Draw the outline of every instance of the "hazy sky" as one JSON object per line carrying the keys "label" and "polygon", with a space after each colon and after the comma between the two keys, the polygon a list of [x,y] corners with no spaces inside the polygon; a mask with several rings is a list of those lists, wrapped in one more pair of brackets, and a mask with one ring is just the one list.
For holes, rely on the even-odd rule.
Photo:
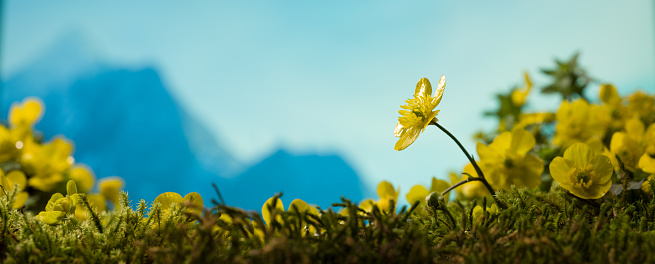
{"label": "hazy sky", "polygon": [[[96,1],[15,1],[6,1],[2,70],[3,76],[10,77],[32,60],[58,37],[70,31],[83,32],[107,61],[132,68],[155,67],[162,74],[164,81],[185,108],[207,125],[240,161],[251,165],[280,147],[298,153],[336,153],[342,155],[371,186],[384,179],[401,186],[403,195],[415,184],[428,184],[432,176],[447,178],[448,170],[460,170],[466,163],[465,157],[446,135],[431,126],[410,148],[400,152],[392,150],[396,140],[392,132],[397,121],[399,105],[412,96],[417,80],[426,76],[435,83],[442,74],[447,75],[447,85],[438,116],[440,123],[460,138],[471,152],[475,152],[472,135],[477,129],[493,127],[494,121],[482,119],[482,112],[497,107],[493,95],[521,82],[522,71],[528,70],[538,88],[546,81],[537,69],[553,66],[553,58],[568,59],[576,50],[581,52],[580,61],[595,78],[615,83],[623,94],[640,88],[655,93],[655,10],[654,1],[506,1],[502,6],[493,1],[189,1],[113,1],[100,3]],[[536,90],[530,96],[532,109],[555,109],[559,104],[557,96],[540,96]],[[592,86],[588,92],[597,98],[598,87]]]}

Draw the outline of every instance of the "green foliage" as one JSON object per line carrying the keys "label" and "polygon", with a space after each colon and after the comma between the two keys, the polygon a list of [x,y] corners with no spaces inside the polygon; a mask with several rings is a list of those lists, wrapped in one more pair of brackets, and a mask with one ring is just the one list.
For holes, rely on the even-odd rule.
{"label": "green foliage", "polygon": [[[628,263],[646,263],[655,261],[651,253],[655,248],[655,200],[642,194],[640,190],[631,190],[630,200],[612,195],[593,201],[576,198],[555,184],[550,193],[517,188],[499,193],[498,198],[509,208],[501,211],[485,210],[474,213],[475,206],[484,208],[490,205],[485,199],[471,202],[439,202],[429,207],[419,202],[409,209],[386,214],[375,206],[368,213],[346,199],[335,205],[346,211],[338,213],[330,209],[321,211],[319,216],[296,210],[283,211],[271,208],[272,222],[267,227],[258,213],[218,204],[198,216],[185,210],[185,206],[173,205],[168,214],[164,214],[159,203],[148,206],[143,200],[133,210],[123,193],[121,209],[111,213],[103,212],[84,221],[69,216],[59,225],[51,226],[38,221],[32,213],[11,209],[11,194],[0,198],[0,255],[3,263],[89,263],[112,262],[141,263],[337,263],[434,263],[451,262],[490,263],[505,262]],[[81,206],[86,206],[85,196],[81,196]]]}
{"label": "green foliage", "polygon": [[542,93],[550,94],[551,93],[559,93],[562,97],[562,99],[571,100],[577,97],[584,98],[584,90],[591,81],[591,79],[584,69],[579,66],[578,61],[579,53],[577,53],[567,62],[556,60],[557,67],[553,69],[542,69],[542,72],[552,78],[552,84],[542,88]]}

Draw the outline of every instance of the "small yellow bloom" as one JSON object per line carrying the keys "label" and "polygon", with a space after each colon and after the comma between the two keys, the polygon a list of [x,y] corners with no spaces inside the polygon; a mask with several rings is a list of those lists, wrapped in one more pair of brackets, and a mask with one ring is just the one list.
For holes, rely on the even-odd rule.
{"label": "small yellow bloom", "polygon": [[618,94],[615,87],[611,84],[602,84],[600,87],[600,98],[603,103],[603,108],[607,109],[607,111],[610,115],[611,119],[609,126],[612,130],[617,130],[621,129],[624,125],[625,119],[629,117],[629,111],[627,107],[623,105],[623,99]]}
{"label": "small yellow bloom", "polygon": [[649,126],[643,136],[644,152],[639,159],[638,163],[638,167],[645,172],[650,173],[655,173],[655,123]]}
{"label": "small yellow bloom", "polygon": [[380,198],[377,202],[370,199],[363,200],[360,204],[360,208],[365,211],[371,212],[373,205],[377,205],[380,210],[387,213],[391,209],[391,205],[392,201],[397,206],[398,196],[401,189],[395,190],[392,184],[386,181],[383,181],[379,183],[377,190],[378,195]]}
{"label": "small yellow bloom", "polygon": [[434,110],[440,102],[445,88],[445,75],[441,77],[433,98],[431,95],[432,91],[431,84],[427,78],[420,79],[416,86],[415,91],[414,98],[406,100],[407,105],[400,105],[404,110],[399,111],[400,116],[394,132],[395,136],[400,138],[395,145],[394,149],[398,151],[403,150],[413,143],[421,132],[432,122],[437,122],[436,116],[440,110]]}
{"label": "small yellow bloom", "polygon": [[67,184],[67,196],[64,197],[62,194],[58,193],[53,194],[48,202],[46,206],[46,210],[39,213],[36,217],[39,220],[47,224],[51,225],[55,225],[59,223],[66,215],[72,214],[76,212],[76,206],[79,200],[79,196],[77,193],[77,188],[74,181],[70,180]]}
{"label": "small yellow bloom", "polygon": [[[319,211],[315,207],[311,206],[302,200],[300,199],[296,199],[291,202],[287,211],[292,212],[296,210],[300,213],[309,214],[316,216],[319,216]],[[275,197],[270,197],[265,203],[262,208],[262,217],[267,225],[271,224],[273,220],[269,208],[270,207],[272,208]],[[309,225],[305,220],[301,219],[300,222],[303,229],[307,230],[311,233],[315,233],[317,231],[314,227]],[[281,200],[278,197],[275,203],[275,209],[279,212],[284,212],[284,206]],[[276,220],[280,223],[284,223],[282,218],[278,213]]]}
{"label": "small yellow bloom", "polygon": [[115,209],[120,208],[120,191],[124,185],[123,179],[119,177],[106,177],[108,178],[103,178],[99,180],[99,185],[100,193],[113,204]]}
{"label": "small yellow bloom", "polygon": [[655,112],[655,97],[647,94],[641,91],[637,91],[628,97],[628,103],[627,107],[631,114],[636,114],[640,118],[646,117],[646,116],[650,115]]}
{"label": "small yellow bloom", "polygon": [[24,142],[21,158],[21,164],[26,172],[33,175],[28,181],[29,185],[42,191],[50,191],[60,182],[64,180],[63,176],[74,162],[71,156],[73,149],[72,143],[61,137],[57,137],[47,143],[42,145],[30,140]]}
{"label": "small yellow bloom", "polygon": [[74,165],[71,169],[69,173],[69,177],[76,182],[78,188],[81,193],[85,193],[90,190],[93,186],[95,177],[92,171],[88,166],[80,165]]}
{"label": "small yellow bloom", "polygon": [[580,198],[587,199],[597,199],[601,197],[608,191],[611,186],[611,176],[613,172],[613,167],[608,157],[604,155],[598,155],[592,151],[590,147],[583,143],[576,143],[567,148],[562,157],[556,157],[549,166],[552,177],[556,181],[564,188]]}
{"label": "small yellow bloom", "polygon": [[609,155],[610,159],[614,165],[617,170],[619,166],[618,162],[614,156],[614,154],[618,155],[627,170],[634,172],[637,167],[640,158],[644,152],[644,149],[641,144],[644,132],[644,126],[642,122],[635,117],[630,119],[625,122],[625,132],[615,132],[612,136],[610,144],[610,148],[611,154]]}
{"label": "small yellow bloom", "polygon": [[198,193],[194,192],[189,193],[183,197],[179,194],[174,192],[166,192],[161,194],[155,198],[155,202],[160,204],[161,208],[165,215],[169,214],[171,209],[174,204],[183,205],[184,202],[189,202],[193,205],[185,210],[189,213],[194,213],[200,215],[202,211],[203,206],[203,202],[202,198]]}
{"label": "small yellow bloom", "polygon": [[524,72],[525,85],[520,89],[516,89],[512,91],[511,96],[512,103],[516,106],[522,106],[525,104],[525,100],[529,93],[532,87],[532,83],[527,72]]}
{"label": "small yellow bloom", "polygon": [[14,191],[14,186],[17,184],[18,187],[15,202],[14,200],[13,208],[16,209],[20,208],[24,205],[26,201],[29,196],[27,192],[23,191],[25,189],[27,180],[25,174],[19,170],[15,170],[11,171],[5,175],[1,169],[0,172],[0,182],[2,185],[2,189],[8,194]]}
{"label": "small yellow bloom", "polygon": [[488,146],[479,142],[477,145],[477,151],[480,158],[479,165],[488,182],[494,189],[507,190],[511,189],[511,186],[522,187],[535,188],[539,186],[541,182],[541,174],[544,168],[544,162],[536,156],[528,153],[533,148],[536,143],[534,136],[529,132],[521,128],[515,128],[510,132],[505,132],[496,137],[492,143]]}
{"label": "small yellow bloom", "polygon": [[42,109],[44,108],[43,104],[41,100],[35,97],[29,97],[24,99],[22,103],[12,103],[9,115],[9,122],[12,127],[31,128],[33,124],[37,122],[41,118],[43,113]]}
{"label": "small yellow bloom", "polygon": [[567,147],[575,143],[584,142],[591,139],[602,139],[605,133],[610,120],[610,115],[607,109],[596,105],[591,105],[581,98],[571,103],[563,101],[556,114],[556,119],[557,123],[555,129],[555,135],[553,141],[555,145]]}
{"label": "small yellow bloom", "polygon": [[480,223],[482,220],[483,214],[485,210],[489,215],[493,214],[497,214],[499,212],[498,207],[496,204],[492,204],[491,206],[483,209],[481,205],[477,205],[473,208],[472,215],[473,219],[475,223]]}
{"label": "small yellow bloom", "polygon": [[[280,198],[272,197],[266,201],[262,207],[262,217],[267,225],[271,225],[273,219],[272,218],[271,209],[275,209],[280,212],[284,212],[284,206]],[[278,214],[276,218],[277,222],[282,222],[282,217]],[[272,204],[275,203],[274,205]]]}
{"label": "small yellow bloom", "polygon": [[[436,192],[440,193],[444,191],[450,187],[449,183],[443,180],[437,179],[433,176],[431,186],[429,190],[421,185],[414,185],[406,195],[406,198],[410,205],[414,204],[417,200],[421,203],[425,203],[425,198],[432,192]],[[448,202],[450,193],[448,193],[443,197]]]}

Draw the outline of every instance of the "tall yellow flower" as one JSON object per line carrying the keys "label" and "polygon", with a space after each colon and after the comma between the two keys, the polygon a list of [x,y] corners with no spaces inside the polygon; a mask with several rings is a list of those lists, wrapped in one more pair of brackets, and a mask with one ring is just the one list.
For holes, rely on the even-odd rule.
{"label": "tall yellow flower", "polygon": [[603,196],[611,187],[611,176],[613,172],[613,167],[608,157],[604,155],[598,155],[592,151],[590,147],[583,143],[576,143],[567,148],[562,157],[556,157],[549,166],[552,177],[556,181],[564,188],[573,194],[584,199],[597,199]]}
{"label": "tall yellow flower", "polygon": [[418,81],[415,90],[414,98],[406,100],[407,105],[400,105],[404,110],[399,111],[400,116],[394,132],[395,136],[400,138],[395,145],[394,149],[398,151],[403,150],[413,143],[421,132],[432,122],[437,122],[436,116],[440,110],[434,110],[441,100],[445,87],[445,75],[443,75],[439,82],[436,90],[434,96],[431,96],[432,90],[431,84],[427,78],[423,78]]}
{"label": "tall yellow flower", "polygon": [[596,105],[591,105],[582,99],[571,102],[563,101],[556,114],[556,119],[557,123],[555,129],[554,144],[565,147],[569,146],[575,143],[582,142],[596,138],[601,140],[604,135],[610,120],[610,115],[607,109]]}
{"label": "tall yellow flower", "polygon": [[510,132],[505,132],[496,137],[492,143],[488,146],[478,142],[477,147],[477,151],[480,158],[480,166],[484,174],[490,185],[496,189],[508,190],[513,185],[520,187],[537,188],[540,184],[544,164],[542,160],[536,156],[528,153],[533,148],[536,143],[534,136],[529,132],[521,128],[515,128]]}

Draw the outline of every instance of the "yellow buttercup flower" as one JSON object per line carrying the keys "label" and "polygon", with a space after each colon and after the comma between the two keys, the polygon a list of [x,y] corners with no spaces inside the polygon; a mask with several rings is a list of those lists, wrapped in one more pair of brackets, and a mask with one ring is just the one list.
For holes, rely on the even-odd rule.
{"label": "yellow buttercup flower", "polygon": [[520,89],[516,89],[512,91],[511,96],[512,103],[516,106],[522,106],[525,104],[525,100],[531,90],[532,86],[532,83],[527,72],[524,72],[525,85]]}
{"label": "yellow buttercup flower", "polygon": [[72,214],[76,212],[76,206],[79,200],[79,196],[77,193],[77,189],[74,181],[70,180],[67,184],[67,195],[64,197],[61,193],[56,193],[52,195],[46,206],[46,210],[39,213],[36,217],[39,220],[47,224],[52,225],[58,224],[66,215]]}
{"label": "yellow buttercup flower", "polygon": [[15,184],[18,186],[16,197],[13,206],[14,210],[20,208],[24,205],[26,201],[29,196],[27,192],[23,191],[25,189],[27,180],[25,175],[22,171],[18,170],[13,170],[6,174],[0,169],[0,183],[4,192],[8,194],[14,191]]}
{"label": "yellow buttercup flower", "polygon": [[[429,190],[421,185],[414,185],[406,195],[406,198],[410,205],[414,204],[417,200],[421,203],[425,203],[425,199],[430,193],[435,192],[441,193],[450,187],[449,183],[443,180],[437,179],[433,176],[431,186]],[[450,193],[446,193],[444,198],[448,202]]]}
{"label": "yellow buttercup flower", "polygon": [[618,162],[614,156],[614,154],[618,155],[627,170],[634,172],[637,167],[640,158],[644,152],[644,149],[641,144],[644,132],[644,125],[640,120],[635,117],[625,122],[625,132],[615,132],[612,136],[610,144],[610,159],[617,170],[619,166]]}
{"label": "yellow buttercup flower", "polygon": [[643,139],[645,150],[641,157],[639,159],[638,163],[638,167],[645,172],[650,173],[655,173],[655,123],[649,126],[644,134]]}
{"label": "yellow buttercup flower", "polygon": [[123,179],[119,177],[106,177],[108,178],[103,178],[99,180],[99,189],[101,194],[107,199],[111,201],[115,209],[120,208],[120,191],[124,185]]}
{"label": "yellow buttercup flower", "polygon": [[391,205],[392,201],[397,206],[398,196],[400,192],[400,189],[395,190],[392,184],[386,181],[383,181],[379,183],[377,190],[378,195],[380,198],[377,202],[370,199],[367,199],[361,202],[359,207],[364,211],[371,212],[373,205],[377,205],[381,211],[387,212],[391,209]]}
{"label": "yellow buttercup flower", "polygon": [[627,107],[631,114],[636,114],[640,118],[647,117],[645,116],[652,115],[655,111],[655,97],[647,94],[641,91],[637,91],[628,97],[628,103]]}
{"label": "yellow buttercup flower", "polygon": [[[269,207],[273,208],[273,203],[275,200],[275,209],[279,212],[284,212],[284,206],[281,200],[275,197],[270,197],[265,203],[262,207],[262,217],[267,225],[271,225],[272,221],[271,211]],[[311,206],[304,201],[300,199],[296,199],[291,202],[287,211],[292,211],[296,210],[300,213],[310,214],[315,216],[319,216],[319,211],[315,207]],[[316,229],[308,224],[305,220],[301,219],[300,221],[302,228],[307,230],[311,233],[315,233]],[[276,220],[280,223],[284,222],[282,218],[278,213]]]}
{"label": "yellow buttercup flower", "polygon": [[445,75],[441,77],[436,90],[434,96],[431,96],[432,90],[431,84],[427,78],[420,79],[416,86],[415,91],[414,98],[406,100],[407,105],[400,105],[404,110],[399,111],[400,116],[394,132],[395,136],[400,138],[395,145],[394,149],[398,151],[403,150],[413,143],[421,132],[432,122],[437,122],[436,116],[440,110],[434,110],[440,102],[445,88]]}
{"label": "yellow buttercup flower", "polygon": [[193,206],[186,208],[185,212],[192,213],[199,215],[202,213],[203,203],[202,197],[198,193],[194,192],[189,193],[183,197],[179,194],[174,192],[165,192],[156,197],[154,202],[161,204],[161,208],[165,215],[169,214],[174,204],[183,205],[184,202],[190,202]]}
{"label": "yellow buttercup flower", "polygon": [[611,176],[613,172],[613,167],[608,157],[604,155],[598,155],[592,151],[590,147],[583,143],[576,143],[567,148],[562,157],[556,157],[549,166],[552,177],[556,181],[564,188],[573,194],[584,199],[597,199],[601,197],[608,191],[611,186]]}
{"label": "yellow buttercup flower", "polygon": [[480,158],[479,164],[488,182],[494,189],[509,190],[511,186],[522,187],[535,188],[539,186],[541,182],[541,174],[544,168],[544,162],[536,156],[528,153],[533,148],[536,143],[534,136],[529,132],[521,128],[515,128],[510,132],[505,132],[496,137],[492,143],[488,146],[479,142],[477,145],[477,151]]}
{"label": "yellow buttercup flower", "polygon": [[22,103],[12,103],[8,119],[11,126],[14,127],[18,127],[29,128],[41,118],[43,113],[42,109],[44,108],[43,104],[41,100],[35,97],[29,97],[24,99]]}
{"label": "yellow buttercup flower", "polygon": [[90,190],[93,186],[95,177],[91,169],[84,165],[74,165],[71,169],[69,174],[70,179],[75,181],[78,187],[79,192],[84,193]]}
{"label": "yellow buttercup flower", "polygon": [[28,181],[29,185],[42,191],[50,191],[60,182],[64,180],[64,175],[75,161],[72,157],[73,146],[71,142],[61,137],[57,137],[47,143],[42,145],[30,140],[24,142],[21,158],[21,164],[26,172],[33,175]]}
{"label": "yellow buttercup flower", "polygon": [[556,114],[556,119],[557,123],[555,129],[555,135],[553,141],[555,145],[566,147],[579,142],[585,142],[591,139],[602,139],[605,133],[610,120],[610,116],[607,109],[596,105],[591,105],[582,99],[571,102],[563,101]]}

